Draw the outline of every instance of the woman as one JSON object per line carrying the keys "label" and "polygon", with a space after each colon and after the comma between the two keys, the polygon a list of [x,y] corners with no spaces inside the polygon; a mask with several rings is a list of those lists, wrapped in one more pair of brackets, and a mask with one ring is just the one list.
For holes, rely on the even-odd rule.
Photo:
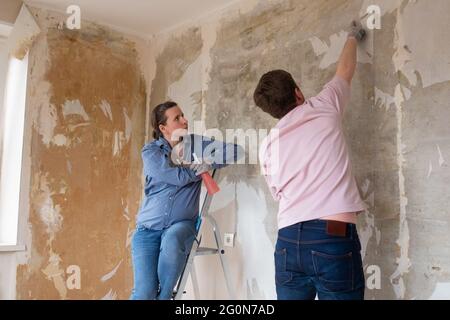
{"label": "woman", "polygon": [[[154,141],[145,145],[142,151],[143,165],[143,171],[145,178],[145,195],[137,217],[136,229],[132,241],[132,256],[134,275],[134,287],[130,298],[134,300],[149,300],[153,299],[166,300],[172,298],[174,288],[183,268],[196,235],[195,224],[198,216],[201,185],[201,174],[212,169],[216,169],[225,166],[221,164],[193,164],[188,167],[177,167],[172,165],[171,156],[172,149],[179,143],[179,139],[175,137],[177,132],[188,129],[188,123],[182,111],[175,102],[169,102],[158,105],[152,112],[152,121]],[[217,153],[224,154],[230,145],[236,156],[240,150],[236,145],[220,143],[222,149]]]}

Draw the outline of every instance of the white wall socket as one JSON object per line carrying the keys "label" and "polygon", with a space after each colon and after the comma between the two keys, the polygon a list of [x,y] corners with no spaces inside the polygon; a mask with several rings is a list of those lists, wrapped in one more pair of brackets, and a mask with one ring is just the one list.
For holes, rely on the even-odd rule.
{"label": "white wall socket", "polygon": [[235,233],[225,233],[224,236],[224,246],[229,247],[234,247],[234,245]]}

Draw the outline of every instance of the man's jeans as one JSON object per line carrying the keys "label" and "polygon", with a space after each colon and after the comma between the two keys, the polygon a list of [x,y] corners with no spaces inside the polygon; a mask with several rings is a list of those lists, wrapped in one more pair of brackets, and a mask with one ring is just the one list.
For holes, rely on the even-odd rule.
{"label": "man's jeans", "polygon": [[187,257],[190,252],[195,236],[195,223],[191,221],[181,221],[164,230],[152,230],[138,226],[133,236],[132,243],[132,255],[134,278],[134,287],[130,299],[135,300],[151,300],[155,299],[164,300],[172,299],[173,290],[186,262]]}
{"label": "man's jeans", "polygon": [[293,225],[279,230],[274,256],[275,260],[275,275],[277,295],[279,300],[314,300],[317,293],[319,300],[364,300],[365,281],[360,252],[361,247],[355,224],[347,224],[346,236],[340,236],[327,234],[327,221],[321,220],[314,220]]}

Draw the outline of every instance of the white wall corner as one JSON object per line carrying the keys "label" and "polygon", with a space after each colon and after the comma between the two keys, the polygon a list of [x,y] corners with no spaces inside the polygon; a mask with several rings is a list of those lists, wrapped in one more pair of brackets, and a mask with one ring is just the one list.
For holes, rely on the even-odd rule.
{"label": "white wall corner", "polygon": [[21,7],[21,10],[11,31],[10,35],[8,39],[8,49],[11,55],[20,60],[24,58],[28,52],[34,40],[39,34],[41,30],[30,12],[25,4]]}

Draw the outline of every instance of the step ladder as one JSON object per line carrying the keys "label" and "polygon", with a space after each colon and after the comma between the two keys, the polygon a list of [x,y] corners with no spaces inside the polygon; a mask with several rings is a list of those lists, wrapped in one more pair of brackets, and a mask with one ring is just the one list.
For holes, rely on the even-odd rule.
{"label": "step ladder", "polygon": [[[198,218],[196,227],[197,235],[190,252],[187,258],[186,263],[174,292],[174,300],[180,300],[185,292],[185,288],[189,275],[191,275],[195,299],[200,299],[200,295],[196,273],[194,265],[194,259],[196,256],[213,255],[217,255],[219,256],[230,300],[235,300],[235,295],[231,285],[231,282],[229,270],[225,255],[221,234],[216,220],[208,213],[211,203],[213,197],[206,192],[202,206]],[[206,228],[204,221],[207,221],[212,229],[214,235],[216,247],[212,248],[206,247],[200,247],[202,237],[202,233]],[[211,176],[216,179],[218,177],[217,170],[214,170]]]}

